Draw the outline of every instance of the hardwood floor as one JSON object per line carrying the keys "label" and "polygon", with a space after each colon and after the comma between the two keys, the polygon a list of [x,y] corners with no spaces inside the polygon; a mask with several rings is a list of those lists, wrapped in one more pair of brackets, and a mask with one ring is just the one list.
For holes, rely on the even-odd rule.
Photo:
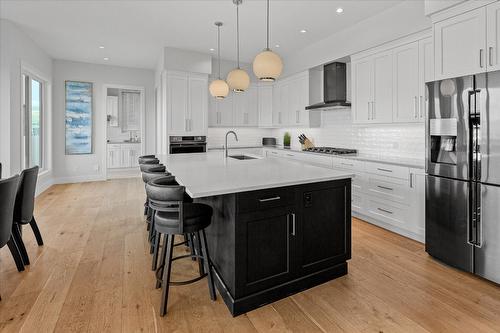
{"label": "hardwood floor", "polygon": [[[348,275],[258,309],[233,319],[220,297],[215,303],[210,301],[205,279],[189,286],[172,287],[167,317],[158,317],[160,293],[155,287],[143,216],[144,186],[138,178],[54,186],[37,199],[36,216],[46,245],[38,247],[31,231],[27,227],[23,235],[32,263],[25,272],[18,273],[7,247],[0,250],[0,331],[5,332],[120,332],[323,332],[500,332],[500,287],[443,265],[430,258],[424,251],[423,245],[358,220],[353,219],[353,258],[349,263]],[[196,274],[197,265],[190,260],[181,260],[174,263],[173,278],[179,280]]]}

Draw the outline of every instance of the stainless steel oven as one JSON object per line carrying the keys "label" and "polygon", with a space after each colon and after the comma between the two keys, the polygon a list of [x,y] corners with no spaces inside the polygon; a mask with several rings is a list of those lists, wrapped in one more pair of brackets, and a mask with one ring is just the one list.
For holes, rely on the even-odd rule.
{"label": "stainless steel oven", "polygon": [[169,136],[169,154],[194,153],[199,153],[206,152],[206,136]]}

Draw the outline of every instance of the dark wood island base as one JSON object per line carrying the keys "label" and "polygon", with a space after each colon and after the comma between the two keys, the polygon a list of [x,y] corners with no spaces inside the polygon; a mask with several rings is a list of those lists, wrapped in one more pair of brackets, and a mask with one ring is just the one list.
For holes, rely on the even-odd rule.
{"label": "dark wood island base", "polygon": [[200,198],[195,201],[210,204],[214,210],[213,222],[207,231],[209,249],[216,276],[216,285],[233,317],[298,292],[347,274],[347,260],[351,258],[351,179],[342,179],[315,183]]}

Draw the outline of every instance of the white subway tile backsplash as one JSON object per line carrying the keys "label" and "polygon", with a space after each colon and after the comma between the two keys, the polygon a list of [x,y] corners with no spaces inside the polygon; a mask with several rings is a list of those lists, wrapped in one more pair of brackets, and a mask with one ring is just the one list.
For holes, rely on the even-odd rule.
{"label": "white subway tile backsplash", "polygon": [[225,136],[228,130],[233,130],[237,133],[238,137],[237,143],[232,135],[228,139],[228,145],[233,147],[242,146],[262,146],[262,137],[274,137],[273,129],[249,128],[209,128],[207,136],[207,144],[208,148],[219,148],[224,146]]}
{"label": "white subway tile backsplash", "polygon": [[284,132],[290,132],[292,139],[292,148],[297,149],[301,148],[298,137],[302,132],[317,146],[330,146],[342,148],[355,148],[362,154],[377,155],[387,157],[395,157],[420,159],[424,160],[425,152],[425,129],[423,124],[394,124],[378,125],[374,124],[366,125],[353,125],[351,119],[351,110],[347,108],[342,110],[328,111],[322,111],[322,126],[318,128],[261,129],[257,128],[208,128],[208,147],[223,147],[225,134],[229,130],[235,130],[238,135],[239,141],[235,142],[233,137],[229,138],[232,146],[260,146],[262,142],[262,137],[277,137],[278,144],[282,144]]}

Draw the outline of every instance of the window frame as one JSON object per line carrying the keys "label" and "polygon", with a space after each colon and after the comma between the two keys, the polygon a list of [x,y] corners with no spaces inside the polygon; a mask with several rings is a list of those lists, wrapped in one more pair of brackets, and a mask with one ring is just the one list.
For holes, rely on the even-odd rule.
{"label": "window frame", "polygon": [[30,131],[31,127],[32,111],[31,113],[32,97],[32,81],[35,80],[40,84],[40,117],[39,115],[40,131],[39,138],[40,144],[40,156],[39,173],[41,173],[48,170],[47,157],[46,121],[47,99],[47,86],[50,82],[34,71],[22,66],[21,73],[21,158],[21,167],[22,169],[30,167],[31,159],[30,149],[32,146],[32,140]]}

